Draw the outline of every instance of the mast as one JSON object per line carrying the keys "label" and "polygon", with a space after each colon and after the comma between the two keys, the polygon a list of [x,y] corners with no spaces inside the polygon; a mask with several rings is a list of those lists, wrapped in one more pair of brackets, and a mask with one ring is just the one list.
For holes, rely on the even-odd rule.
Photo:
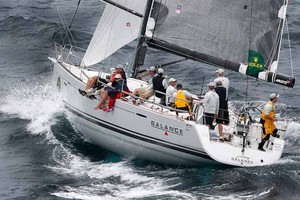
{"label": "mast", "polygon": [[283,30],[286,19],[286,15],[288,3],[288,0],[285,0],[283,4],[282,8],[279,12],[278,16],[281,20],[280,19],[279,27],[280,31],[278,33],[279,36],[277,38],[277,47],[275,49],[276,51],[271,53],[273,53],[274,60],[276,60],[277,61],[275,65],[276,66],[272,66],[272,64],[270,68],[269,68],[272,72],[277,70],[279,57],[280,53],[280,49],[282,41],[283,34]]}
{"label": "mast", "polygon": [[141,26],[140,35],[138,38],[136,50],[132,67],[132,75],[130,76],[134,77],[136,76],[139,69],[144,63],[144,59],[146,54],[147,48],[146,46],[142,46],[145,41],[145,34],[147,26],[148,19],[150,15],[151,7],[152,9],[153,0],[147,0],[147,3],[144,15],[142,24]]}

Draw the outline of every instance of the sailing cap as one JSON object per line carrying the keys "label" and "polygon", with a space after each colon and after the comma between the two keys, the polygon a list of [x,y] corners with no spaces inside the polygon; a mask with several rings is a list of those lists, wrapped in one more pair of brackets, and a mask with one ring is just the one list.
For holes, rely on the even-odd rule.
{"label": "sailing cap", "polygon": [[270,99],[278,98],[279,96],[279,95],[275,93],[271,93],[273,94],[270,94]]}
{"label": "sailing cap", "polygon": [[152,71],[152,72],[156,70],[155,66],[151,66],[148,70],[148,71]]}
{"label": "sailing cap", "polygon": [[161,68],[158,69],[158,74],[164,74],[164,70]]}
{"label": "sailing cap", "polygon": [[223,69],[220,69],[216,70],[216,73],[224,73],[224,70]]}
{"label": "sailing cap", "polygon": [[171,83],[169,82],[174,82],[178,81],[174,78],[170,78],[168,82]]}
{"label": "sailing cap", "polygon": [[213,82],[211,82],[206,85],[210,87],[215,87],[217,85]]}
{"label": "sailing cap", "polygon": [[120,74],[116,74],[115,79],[121,79],[121,75]]}
{"label": "sailing cap", "polygon": [[119,69],[117,68],[122,69],[123,69],[123,65],[119,64],[114,68]]}
{"label": "sailing cap", "polygon": [[116,72],[116,69],[114,68],[110,68],[110,72],[112,73]]}

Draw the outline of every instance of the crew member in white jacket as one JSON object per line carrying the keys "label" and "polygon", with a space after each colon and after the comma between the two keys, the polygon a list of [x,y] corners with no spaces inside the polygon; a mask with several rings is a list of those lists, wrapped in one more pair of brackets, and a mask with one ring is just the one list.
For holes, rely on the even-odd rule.
{"label": "crew member in white jacket", "polygon": [[208,92],[206,93],[202,102],[204,107],[205,121],[206,125],[208,125],[210,129],[214,129],[213,124],[214,118],[215,120],[218,115],[219,105],[219,97],[215,90],[214,91],[215,83],[211,82],[208,85],[207,83],[208,88]]}

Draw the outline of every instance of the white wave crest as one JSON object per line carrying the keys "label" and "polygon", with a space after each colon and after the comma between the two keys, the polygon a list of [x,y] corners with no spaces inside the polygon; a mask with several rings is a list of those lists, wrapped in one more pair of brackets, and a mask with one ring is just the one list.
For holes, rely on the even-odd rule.
{"label": "white wave crest", "polygon": [[13,88],[8,91],[10,91],[5,98],[4,101],[0,107],[0,111],[8,114],[12,117],[16,117],[30,121],[27,127],[28,131],[34,135],[48,133],[50,132],[50,128],[55,122],[54,118],[57,113],[63,112],[63,106],[62,102],[57,94],[53,92],[52,87],[48,84],[38,84],[40,83],[28,84],[26,83]]}
{"label": "white wave crest", "polygon": [[[46,167],[64,176],[72,176],[79,180],[88,180],[89,184],[85,184],[84,186],[64,186],[58,191],[52,193],[52,195],[64,198],[73,199],[84,199],[88,200],[93,199],[128,199],[135,198],[156,197],[158,198],[165,195],[174,197],[178,197],[181,199],[197,199],[192,194],[181,191],[175,190],[173,188],[181,184],[180,181],[176,181],[169,183],[172,178],[166,178],[147,174],[143,171],[133,168],[130,161],[126,160],[116,163],[91,162],[85,157],[76,155],[71,153],[70,150],[58,145],[53,152],[54,152],[53,157],[57,164],[58,165]],[[164,174],[169,173],[167,168],[166,170],[158,172]]]}

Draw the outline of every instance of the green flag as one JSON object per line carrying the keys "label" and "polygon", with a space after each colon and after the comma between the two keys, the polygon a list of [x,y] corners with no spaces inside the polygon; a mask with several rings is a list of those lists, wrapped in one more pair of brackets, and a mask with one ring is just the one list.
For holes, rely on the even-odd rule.
{"label": "green flag", "polygon": [[248,59],[248,66],[246,74],[251,76],[258,77],[258,73],[264,70],[265,60],[264,62],[264,57],[259,53],[255,51],[251,50],[249,50]]}

